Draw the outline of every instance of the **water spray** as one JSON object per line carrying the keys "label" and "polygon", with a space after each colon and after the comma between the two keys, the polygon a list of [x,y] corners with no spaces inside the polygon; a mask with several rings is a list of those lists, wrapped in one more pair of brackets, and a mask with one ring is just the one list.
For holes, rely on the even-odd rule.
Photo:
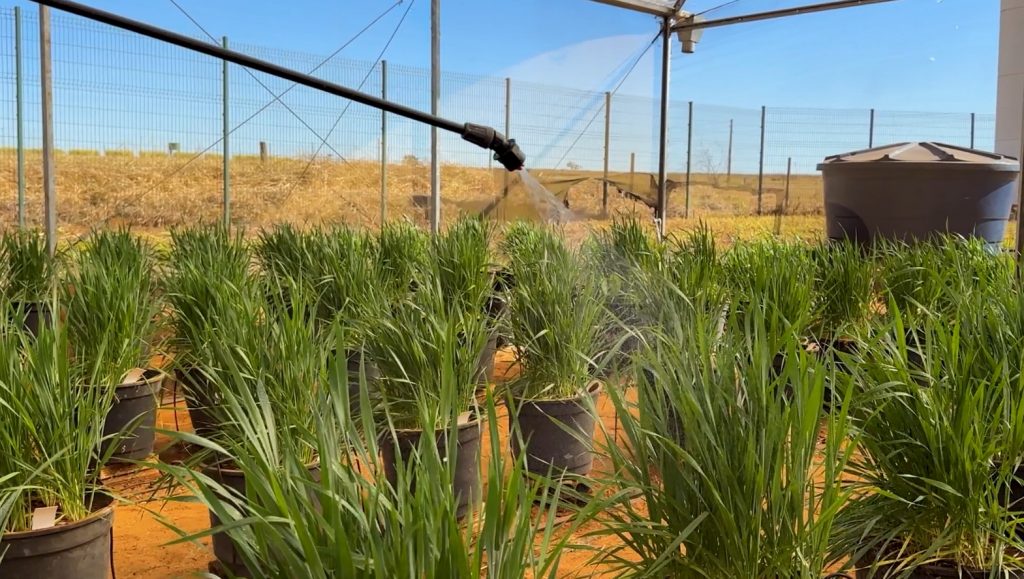
{"label": "water spray", "polygon": [[510,171],[518,171],[524,167],[525,156],[519,148],[514,139],[510,139],[490,127],[471,123],[459,123],[365,93],[241,53],[119,15],[67,0],[32,0],[37,3],[171,44],[274,76],[330,94],[348,99],[393,114],[458,134],[467,141],[494,152],[494,159]]}

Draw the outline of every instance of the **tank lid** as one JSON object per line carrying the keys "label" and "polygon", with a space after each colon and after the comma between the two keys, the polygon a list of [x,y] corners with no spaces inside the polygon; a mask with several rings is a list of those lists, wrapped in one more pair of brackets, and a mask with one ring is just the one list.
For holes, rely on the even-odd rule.
{"label": "tank lid", "polygon": [[985,168],[995,171],[1019,171],[1019,163],[1015,158],[999,154],[935,142],[905,142],[830,156],[817,166],[819,170],[829,167],[857,164],[884,165],[942,165],[967,166],[978,169]]}

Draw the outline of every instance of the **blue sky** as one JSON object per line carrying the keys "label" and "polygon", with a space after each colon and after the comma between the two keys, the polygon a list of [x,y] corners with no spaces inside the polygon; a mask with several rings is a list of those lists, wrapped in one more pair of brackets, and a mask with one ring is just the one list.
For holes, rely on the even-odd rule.
{"label": "blue sky", "polygon": [[[994,110],[998,35],[998,0],[898,0],[894,3],[709,30],[695,55],[673,54],[673,96],[685,100],[744,107],[775,106],[990,112]],[[442,56],[445,70],[488,75],[512,74],[525,80],[600,89],[609,84],[609,75],[652,36],[656,25],[651,17],[581,0],[442,0]],[[226,34],[234,41],[321,54],[330,53],[393,2],[389,0],[177,0],[214,35]],[[429,0],[404,0],[415,5],[387,57],[389,61],[420,66],[429,65]],[[86,0],[89,4],[187,33],[199,32],[168,0]],[[373,60],[400,16],[402,5],[342,54],[351,58]],[[811,0],[742,0],[708,15],[723,16],[803,4]],[[656,64],[653,51],[622,91],[642,95],[653,94]],[[698,12],[722,4],[724,0],[689,0],[686,8]],[[16,2],[34,10],[32,3]]]}

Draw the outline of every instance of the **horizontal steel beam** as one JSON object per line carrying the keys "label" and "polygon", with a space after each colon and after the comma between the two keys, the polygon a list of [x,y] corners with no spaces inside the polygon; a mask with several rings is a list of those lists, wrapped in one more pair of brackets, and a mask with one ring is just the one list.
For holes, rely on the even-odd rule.
{"label": "horizontal steel beam", "polygon": [[674,3],[663,2],[659,2],[655,0],[590,0],[595,2],[616,7],[657,16],[662,17],[674,17],[678,10]]}
{"label": "horizontal steel beam", "polygon": [[730,25],[778,18],[833,10],[896,1],[894,0],[840,0],[824,3],[730,17],[700,21],[679,20],[673,27],[673,31],[677,31],[701,29],[726,26]]}

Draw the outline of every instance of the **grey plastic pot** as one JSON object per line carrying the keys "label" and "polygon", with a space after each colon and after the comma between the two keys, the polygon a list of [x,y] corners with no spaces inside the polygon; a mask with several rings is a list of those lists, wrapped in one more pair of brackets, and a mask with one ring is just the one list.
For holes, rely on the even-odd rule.
{"label": "grey plastic pot", "polygon": [[[509,410],[509,427],[512,455],[518,458],[522,453],[526,454],[525,462],[529,472],[544,475],[560,476],[568,474],[584,476],[591,471],[593,463],[593,438],[597,418],[594,409],[601,392],[601,384],[596,381],[590,384],[585,392],[574,398],[555,400],[538,400],[512,399],[513,406]],[[594,406],[588,404],[588,397]]]}
{"label": "grey plastic pot", "polygon": [[[249,578],[254,576],[247,567],[235,547],[233,542],[228,534],[221,532],[212,534],[212,545],[216,560],[208,566],[211,573],[243,578]],[[220,484],[244,496],[246,492],[245,472],[239,470],[226,468],[214,465],[202,469],[204,474]],[[316,462],[307,467],[313,480],[319,482],[320,478],[320,463]],[[221,525],[221,521],[211,510],[209,513],[211,529]]]}
{"label": "grey plastic pot", "polygon": [[[478,419],[473,419],[457,427],[455,467],[452,490],[457,499],[457,517],[462,518],[467,514],[471,506],[477,504],[480,499],[480,457],[482,421]],[[419,446],[424,430],[397,430],[392,437],[390,433],[383,434],[380,446],[386,478],[393,487],[398,481],[398,459],[400,455],[403,465],[408,465]],[[439,456],[445,461],[448,457],[448,430],[440,430],[433,433]],[[415,479],[411,484],[411,489],[415,491]]]}
{"label": "grey plastic pot", "polygon": [[154,445],[157,399],[165,375],[161,370],[147,369],[138,381],[116,386],[114,403],[105,419],[103,437],[121,434],[118,438],[105,440],[100,453],[106,453],[113,442],[117,444],[111,456],[112,461],[127,461],[143,459],[152,454]]}
{"label": "grey plastic pot", "polygon": [[77,522],[42,530],[3,534],[0,538],[0,577],[16,579],[46,579],[63,578],[86,579],[107,579],[111,564],[111,536],[114,508],[110,497],[103,497],[102,506],[85,519]]}
{"label": "grey plastic pot", "polygon": [[493,379],[495,367],[495,358],[497,351],[499,336],[498,332],[493,332],[489,337],[477,363],[476,380],[479,387],[484,388],[488,386]]}

